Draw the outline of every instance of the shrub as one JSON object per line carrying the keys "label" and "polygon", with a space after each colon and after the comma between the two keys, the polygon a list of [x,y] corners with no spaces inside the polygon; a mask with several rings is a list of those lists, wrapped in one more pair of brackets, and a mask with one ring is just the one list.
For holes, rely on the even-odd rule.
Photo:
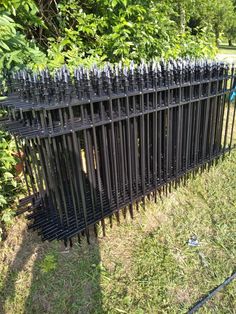
{"label": "shrub", "polygon": [[22,189],[21,184],[21,179],[19,174],[17,174],[16,167],[17,162],[19,162],[16,152],[15,144],[13,140],[10,135],[8,135],[2,131],[0,131],[0,240],[5,237],[6,233],[5,234],[6,229],[12,222],[12,218],[14,214],[13,206],[17,193]]}

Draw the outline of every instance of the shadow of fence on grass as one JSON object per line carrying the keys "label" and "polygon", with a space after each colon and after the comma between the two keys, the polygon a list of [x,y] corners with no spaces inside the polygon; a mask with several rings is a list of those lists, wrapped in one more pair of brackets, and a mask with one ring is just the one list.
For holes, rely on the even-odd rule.
{"label": "shadow of fence on grass", "polygon": [[59,242],[47,243],[42,243],[40,239],[37,235],[24,230],[22,238],[22,243],[9,267],[1,285],[0,294],[0,313],[4,314],[21,312],[29,314],[46,313],[79,313],[83,314],[92,313],[102,313],[102,299],[100,285],[100,256],[98,240],[92,237],[90,245],[82,241],[81,245],[75,244],[70,250],[66,250]]}

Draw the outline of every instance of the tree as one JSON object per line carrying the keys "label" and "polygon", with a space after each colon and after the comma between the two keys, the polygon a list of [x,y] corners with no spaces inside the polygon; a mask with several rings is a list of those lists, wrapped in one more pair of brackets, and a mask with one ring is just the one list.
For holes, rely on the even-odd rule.
{"label": "tree", "polygon": [[40,50],[32,39],[30,40],[27,39],[27,32],[22,25],[16,22],[23,20],[28,16],[28,21],[29,25],[32,25],[38,21],[34,16],[35,11],[32,11],[33,7],[30,9],[28,2],[12,1],[5,0],[7,1],[1,1],[0,12],[0,69],[24,66],[27,64],[31,65],[38,64],[43,64],[45,61],[45,56]]}
{"label": "tree", "polygon": [[[223,4],[218,0],[154,0],[150,1],[144,0],[73,0],[1,0],[0,5],[0,14],[8,19],[8,30],[4,29],[4,34],[9,34],[8,39],[3,36],[0,54],[2,65],[7,63],[7,67],[23,64],[47,64],[51,67],[57,67],[66,62],[70,65],[81,63],[88,65],[95,62],[99,63],[104,61],[117,62],[121,60],[125,61],[132,59],[138,62],[142,59],[148,60],[157,57],[169,58],[188,55],[197,57],[204,56],[213,56],[215,52],[215,44],[224,30],[231,39],[234,29],[232,25],[226,27],[230,15],[232,17],[233,0],[225,0]],[[20,39],[17,44],[11,45],[16,39]]]}
{"label": "tree", "polygon": [[229,46],[231,46],[233,45],[233,41],[236,40],[236,0],[234,0],[233,3],[233,9],[231,13],[231,15],[226,22],[225,29],[225,34],[228,40]]}

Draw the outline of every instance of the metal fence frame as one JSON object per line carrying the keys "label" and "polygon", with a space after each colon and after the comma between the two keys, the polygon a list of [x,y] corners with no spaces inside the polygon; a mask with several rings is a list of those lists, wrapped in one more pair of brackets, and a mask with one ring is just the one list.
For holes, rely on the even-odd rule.
{"label": "metal fence frame", "polygon": [[29,211],[28,218],[32,221],[30,228],[37,230],[44,240],[60,239],[66,242],[76,235],[85,234],[89,242],[89,231],[93,225],[96,234],[96,224],[100,222],[105,235],[105,218],[114,214],[119,222],[119,213],[121,209],[128,209],[132,218],[134,209],[140,201],[145,204],[145,197],[152,194],[156,200],[158,194],[186,180],[191,173],[210,165],[235,147],[235,116],[236,104],[230,103],[229,96],[236,84],[236,76],[234,65],[204,60],[182,60],[136,65],[132,63],[127,67],[106,65],[102,70],[95,67],[88,70],[81,68],[75,69],[72,76],[66,66],[52,74],[46,70],[36,73],[26,70],[9,74],[7,80],[10,95],[1,104],[8,114],[1,124],[16,138],[16,143],[24,164],[24,174],[29,196],[20,202],[20,212]]}

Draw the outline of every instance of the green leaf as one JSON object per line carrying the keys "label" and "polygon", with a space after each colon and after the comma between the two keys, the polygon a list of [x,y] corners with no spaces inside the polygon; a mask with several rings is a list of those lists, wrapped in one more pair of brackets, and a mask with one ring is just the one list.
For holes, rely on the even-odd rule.
{"label": "green leaf", "polygon": [[112,0],[111,5],[113,8],[116,6],[119,1],[120,0]]}
{"label": "green leaf", "polygon": [[12,223],[12,219],[14,215],[14,213],[11,209],[8,209],[4,210],[2,215],[1,217],[2,221],[8,225],[10,225]]}
{"label": "green leaf", "polygon": [[13,179],[14,178],[13,174],[9,172],[5,172],[4,175],[4,179],[6,180]]}
{"label": "green leaf", "polygon": [[4,207],[2,206],[7,204],[7,202],[6,198],[2,195],[0,193],[0,207]]}
{"label": "green leaf", "polygon": [[0,46],[4,49],[8,51],[10,51],[10,48],[9,47],[4,41],[0,40]]}
{"label": "green leaf", "polygon": [[126,8],[128,0],[120,0],[120,1]]}
{"label": "green leaf", "polygon": [[51,253],[47,255],[46,255],[43,261],[41,262],[40,266],[42,273],[46,273],[54,271],[57,267],[57,259],[55,255]]}

